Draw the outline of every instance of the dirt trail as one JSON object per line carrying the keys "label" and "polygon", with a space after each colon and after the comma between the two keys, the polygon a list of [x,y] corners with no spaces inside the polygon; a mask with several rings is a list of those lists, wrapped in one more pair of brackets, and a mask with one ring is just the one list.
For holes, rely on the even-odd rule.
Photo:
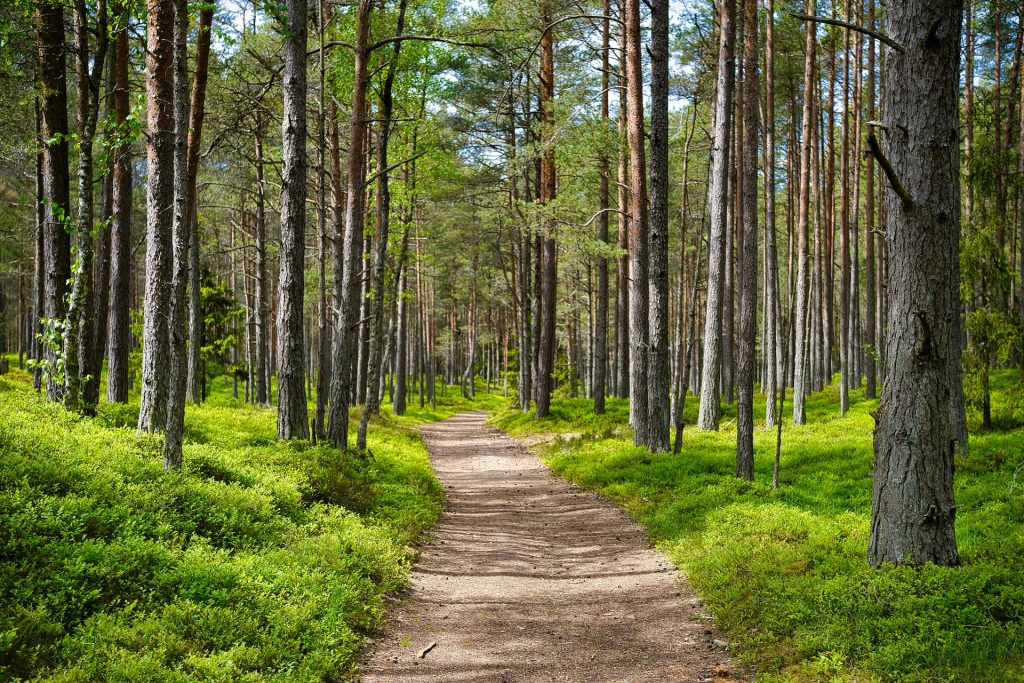
{"label": "dirt trail", "polygon": [[446,511],[414,569],[409,595],[389,614],[389,625],[368,649],[360,666],[364,681],[576,681],[594,683],[613,681],[739,681],[736,668],[694,596],[668,561],[650,545],[643,531],[618,507],[552,475],[547,467],[513,440],[484,424],[484,413],[466,413],[424,428],[423,435],[447,498]]}

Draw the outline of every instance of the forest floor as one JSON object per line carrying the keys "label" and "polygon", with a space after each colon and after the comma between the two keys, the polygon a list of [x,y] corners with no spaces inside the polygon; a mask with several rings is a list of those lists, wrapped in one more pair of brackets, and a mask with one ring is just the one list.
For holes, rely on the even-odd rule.
{"label": "forest floor", "polygon": [[[595,415],[590,399],[557,397],[548,418],[537,420],[532,413],[509,408],[496,412],[489,422],[531,448],[555,474],[621,505],[643,528],[653,543],[685,576],[740,662],[755,669],[760,683],[1024,683],[1024,574],[1019,567],[1024,548],[1024,385],[1017,370],[992,373],[994,429],[983,429],[978,408],[969,408],[970,453],[956,459],[957,538],[963,566],[951,568],[931,566],[873,569],[866,560],[871,505],[873,412],[879,403],[853,390],[849,414],[840,418],[836,383],[809,397],[807,425],[791,425],[789,397],[783,431],[780,489],[770,487],[776,430],[763,427],[764,397],[755,402],[755,482],[735,478],[735,404],[724,404],[720,432],[702,432],[686,427],[680,454],[652,454],[633,445],[628,422],[629,401],[609,398],[605,415]],[[686,403],[686,425],[694,424],[699,401],[693,397]]]}
{"label": "forest floor", "polygon": [[406,598],[391,614],[388,626],[369,648],[361,667],[364,681],[693,681],[736,682],[738,669],[702,607],[671,563],[651,546],[642,528],[625,512],[602,497],[555,477],[545,464],[513,440],[485,424],[486,413],[465,413],[421,429],[446,497],[446,510],[414,568]]}

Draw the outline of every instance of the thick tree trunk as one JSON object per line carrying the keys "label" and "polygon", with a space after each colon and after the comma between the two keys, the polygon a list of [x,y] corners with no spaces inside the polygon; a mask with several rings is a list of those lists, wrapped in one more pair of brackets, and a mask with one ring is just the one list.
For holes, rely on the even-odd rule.
{"label": "thick tree trunk", "polygon": [[649,267],[649,309],[648,408],[645,443],[652,452],[669,451],[671,444],[670,422],[671,418],[669,339],[669,284],[668,261],[669,199],[669,144],[668,139],[669,117],[668,107],[669,89],[669,0],[653,0],[651,16],[651,137]]}
{"label": "thick tree trunk", "polygon": [[[106,398],[108,402],[127,402],[129,389],[128,363],[130,348],[130,303],[132,272],[132,241],[131,226],[133,171],[130,140],[122,140],[113,153],[113,198],[111,233],[110,298],[108,337],[108,357]],[[115,124],[119,131],[123,129],[130,113],[129,78],[128,11],[122,4],[118,3],[113,65],[114,89],[112,94]]]}
{"label": "thick tree trunk", "polygon": [[[801,152],[799,175],[797,233],[797,268],[795,318],[793,323],[795,340],[793,357],[794,375],[793,423],[798,425],[806,423],[805,403],[810,378],[808,368],[809,335],[808,316],[809,311],[808,232],[810,217],[811,159],[813,147],[814,105],[815,94],[817,90],[814,78],[815,42],[816,26],[812,23],[804,23],[804,75]],[[806,0],[805,15],[815,15],[815,0]]]}
{"label": "thick tree trunk", "polygon": [[959,260],[958,89],[962,0],[910,0],[888,6],[887,34],[906,48],[905,52],[890,50],[886,57],[886,75],[882,95],[882,121],[887,127],[882,147],[893,169],[885,194],[888,222],[885,229],[891,264],[890,321],[886,342],[887,381],[884,386],[875,429],[875,461],[871,531],[868,555],[869,563],[958,564],[954,522],[953,471],[959,436],[956,412],[962,413],[961,326],[958,287]]}
{"label": "thick tree trunk", "polygon": [[721,414],[720,397],[722,353],[722,331],[724,270],[728,265],[725,260],[726,231],[730,229],[727,220],[729,160],[731,143],[730,124],[732,109],[734,70],[735,7],[734,0],[721,0],[717,5],[719,20],[718,71],[713,109],[713,132],[709,189],[710,227],[707,289],[701,384],[701,397],[697,428],[701,430],[717,430]]}
{"label": "thick tree trunk", "polygon": [[[68,284],[71,275],[70,237],[61,217],[70,213],[70,184],[68,162],[68,132],[66,70],[66,58],[64,42],[64,12],[61,4],[39,3],[36,8],[35,18],[37,34],[37,70],[40,90],[41,138],[44,143],[42,157],[42,183],[45,286],[43,312],[50,325],[65,319]],[[50,370],[46,378],[46,394],[51,401],[62,401],[64,388],[56,373],[58,358],[54,348],[47,344],[43,350],[43,357]]]}
{"label": "thick tree trunk", "polygon": [[[187,142],[189,123],[187,38],[189,18],[186,0],[175,0],[174,47],[174,121],[175,133],[174,156],[174,213],[172,229],[173,258],[171,311],[168,326],[170,338],[170,373],[163,457],[165,470],[179,470],[182,462],[182,445],[186,376],[186,298],[190,225],[188,221],[188,146]],[[236,270],[232,267],[232,278]]]}
{"label": "thick tree trunk", "polygon": [[348,409],[351,399],[353,346],[358,332],[355,328],[359,309],[363,232],[365,213],[366,158],[363,153],[367,132],[367,97],[369,49],[369,16],[371,8],[369,0],[360,0],[357,13],[357,29],[348,175],[348,189],[345,218],[346,229],[342,249],[335,249],[334,271],[336,280],[340,277],[340,287],[336,285],[336,309],[332,357],[333,374],[331,384],[327,439],[336,447],[345,450],[348,446]]}
{"label": "thick tree trunk", "polygon": [[[541,302],[536,405],[536,418],[543,418],[549,414],[552,389],[556,339],[557,248],[554,234],[555,222],[546,216],[541,236],[540,267]],[[543,33],[540,43],[539,95],[540,133],[543,150],[541,157],[539,203],[545,207],[554,200],[556,191],[555,160],[552,136],[554,132],[553,108],[554,88],[554,49],[552,32],[549,28],[550,18],[547,0],[542,0],[540,17]]]}
{"label": "thick tree trunk", "polygon": [[739,265],[740,283],[740,322],[737,370],[737,390],[738,402],[736,475],[741,478],[754,480],[753,419],[753,403],[757,314],[757,175],[759,84],[757,76],[758,57],[757,0],[744,0],[744,139],[743,152],[744,186],[742,228],[742,257]]}
{"label": "thick tree trunk", "polygon": [[138,428],[142,431],[153,432],[163,429],[166,424],[170,371],[169,317],[172,304],[172,226],[174,206],[174,147],[175,143],[173,77],[174,45],[172,41],[175,3],[171,0],[147,0],[147,90],[148,116],[147,239],[141,398]]}
{"label": "thick tree trunk", "polygon": [[282,145],[281,242],[278,319],[278,437],[282,439],[309,439],[308,412],[304,385],[305,381],[303,331],[306,181],[307,177],[306,148],[307,46],[307,13],[306,0],[287,0],[287,38],[284,51]]}

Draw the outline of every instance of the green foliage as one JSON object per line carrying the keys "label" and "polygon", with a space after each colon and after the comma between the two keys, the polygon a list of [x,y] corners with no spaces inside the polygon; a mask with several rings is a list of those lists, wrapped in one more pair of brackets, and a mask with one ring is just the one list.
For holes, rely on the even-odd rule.
{"label": "green foliage", "polygon": [[67,320],[59,318],[40,318],[42,329],[36,336],[42,346],[52,354],[55,360],[52,361],[45,357],[37,359],[29,359],[28,364],[29,370],[39,369],[43,378],[62,386],[65,381],[64,339]]}
{"label": "green foliage", "polygon": [[[275,441],[275,412],[234,402],[220,388],[208,405],[187,408],[183,473],[163,471],[159,438],[135,432],[138,404],[100,406],[96,419],[72,415],[31,393],[28,374],[16,373],[0,381],[0,556],[0,680],[307,681],[339,680],[351,673],[363,636],[381,620],[385,594],[405,584],[411,560],[410,543],[439,517],[442,495],[417,434],[383,417],[369,434],[372,457],[362,461],[326,448]],[[426,418],[406,417],[403,425]]]}
{"label": "green foliage", "polygon": [[[1024,490],[1014,482],[1024,435],[1024,392],[1013,372],[994,372],[993,409],[1001,425],[1013,425],[1013,430],[972,435],[970,458],[956,463],[957,531],[963,567],[872,569],[866,561],[871,499],[872,417],[878,401],[864,401],[862,391],[851,392],[851,411],[844,420],[837,417],[837,389],[833,384],[809,399],[806,427],[784,426],[781,489],[770,489],[775,429],[756,428],[756,479],[753,484],[735,478],[735,406],[726,405],[721,433],[700,432],[687,428],[681,455],[653,455],[631,445],[627,401],[609,400],[607,415],[594,417],[590,400],[555,401],[551,418],[539,421],[521,411],[505,410],[494,423],[513,434],[551,434],[541,452],[555,471],[620,503],[646,527],[651,537],[687,577],[740,657],[759,671],[764,681],[832,681],[941,682],[1024,681],[1024,578],[1018,568],[1024,548]],[[686,408],[687,425],[693,425],[698,402],[691,397]]]}
{"label": "green foliage", "polygon": [[203,336],[201,350],[202,363],[208,377],[243,372],[241,364],[237,366],[231,362],[231,352],[236,346],[234,327],[237,321],[243,317],[244,309],[238,304],[232,291],[226,283],[219,283],[207,272],[202,279],[200,291],[200,308],[203,321]]}
{"label": "green foliage", "polygon": [[990,381],[991,369],[1006,364],[1015,349],[1019,348],[1021,337],[1020,323],[1006,308],[1006,296],[1013,284],[1013,278],[1005,252],[997,240],[997,231],[1005,226],[1004,218],[993,216],[964,227],[960,258],[961,274],[961,297],[969,304],[964,326],[968,334],[968,343],[964,356],[965,380],[965,396],[970,406],[981,408],[985,414],[985,426],[990,427],[989,405],[991,400]]}

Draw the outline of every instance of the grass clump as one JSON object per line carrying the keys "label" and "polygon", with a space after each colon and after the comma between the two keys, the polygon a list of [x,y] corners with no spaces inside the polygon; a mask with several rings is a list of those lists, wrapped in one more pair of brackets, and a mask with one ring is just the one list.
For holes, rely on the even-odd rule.
{"label": "grass clump", "polygon": [[138,404],[101,405],[95,419],[73,415],[33,394],[24,373],[0,378],[0,669],[0,680],[90,681],[335,681],[353,675],[356,652],[383,615],[385,595],[406,583],[417,536],[439,518],[443,497],[414,424],[448,415],[471,404],[459,398],[443,399],[435,411],[415,411],[400,419],[378,418],[369,433],[369,453],[361,455],[275,439],[275,411],[239,403],[221,386],[206,405],[187,407],[183,472],[170,474],[162,469],[160,437],[136,433]]}
{"label": "grass clump", "polygon": [[[540,452],[557,473],[620,502],[648,531],[652,539],[686,575],[742,659],[760,672],[763,681],[849,681],[940,682],[1024,681],[1024,575],[1019,566],[1024,549],[1024,478],[1017,474],[1024,460],[1024,394],[1016,372],[994,375],[996,431],[981,432],[979,416],[971,415],[971,454],[956,462],[957,533],[963,566],[873,569],[865,562],[870,520],[873,411],[878,405],[854,391],[849,416],[839,419],[836,389],[831,387],[809,399],[807,426],[784,425],[781,489],[770,489],[775,429],[756,428],[756,482],[735,479],[735,406],[726,406],[719,433],[685,431],[683,453],[654,455],[632,445],[627,401],[610,401],[608,415],[593,417],[591,401],[557,401],[548,420],[535,421],[531,415],[508,409],[493,418],[496,425],[516,435],[569,433],[569,437],[546,441]],[[689,399],[686,424],[694,425],[698,400]],[[763,402],[756,417],[763,420]]]}

